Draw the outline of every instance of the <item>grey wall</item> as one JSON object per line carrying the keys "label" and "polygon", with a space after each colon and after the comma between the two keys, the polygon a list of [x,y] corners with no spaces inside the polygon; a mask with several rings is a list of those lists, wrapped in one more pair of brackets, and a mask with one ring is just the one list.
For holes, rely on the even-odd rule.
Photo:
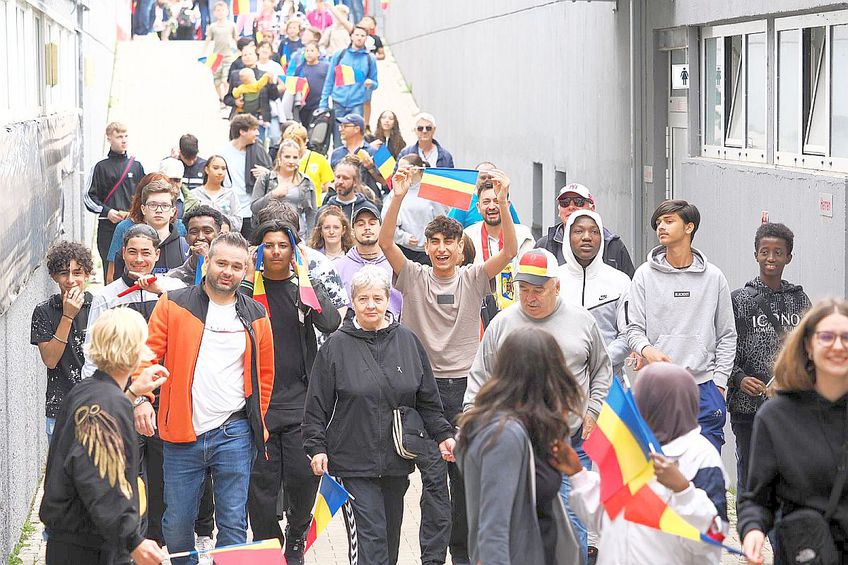
{"label": "grey wall", "polygon": [[[43,266],[33,272],[23,290],[9,309],[0,319],[0,562],[5,562],[19,538],[42,473],[47,449],[44,410],[46,382],[46,370],[35,347],[29,344],[31,314],[35,306],[57,290]],[[85,145],[81,161],[75,170],[67,171],[62,183],[54,186],[63,196],[63,237],[92,244],[93,217],[85,211],[81,197],[84,172],[103,155],[103,133],[107,118],[115,43],[115,3],[96,2],[96,10],[83,12],[81,32],[81,61],[88,60],[88,71],[80,85],[83,99],[81,134]],[[75,13],[72,0],[52,0],[46,4],[48,17],[53,9],[65,16]]]}
{"label": "grey wall", "polygon": [[[606,223],[619,233],[632,251],[636,240],[649,249],[656,241],[645,219],[665,193],[666,54],[655,49],[658,31],[681,26],[690,38],[690,65],[697,61],[698,26],[848,8],[847,2],[796,0],[697,1],[693,0],[638,0],[642,10],[637,29],[641,30],[641,115],[636,117],[643,131],[637,166],[653,166],[654,183],[641,183],[645,204],[641,214],[631,193],[630,92],[630,3],[510,0],[395,2],[386,13],[384,32],[419,105],[439,118],[437,138],[455,154],[457,166],[472,166],[482,160],[493,160],[513,178],[512,198],[525,225],[532,224],[532,162],[544,164],[542,214],[547,228],[555,215],[555,170],[564,171],[567,182],[581,182],[591,189]],[[724,271],[732,288],[757,275],[752,239],[764,209],[773,221],[786,222],[796,233],[795,258],[785,277],[803,284],[812,298],[846,294],[846,175],[822,174],[701,159],[698,146],[698,93],[694,88],[690,100],[690,157],[683,165],[676,197],[687,198],[701,208],[703,223],[694,242]],[[833,218],[819,215],[819,193],[833,194]],[[408,123],[402,124],[406,138],[415,140]]]}

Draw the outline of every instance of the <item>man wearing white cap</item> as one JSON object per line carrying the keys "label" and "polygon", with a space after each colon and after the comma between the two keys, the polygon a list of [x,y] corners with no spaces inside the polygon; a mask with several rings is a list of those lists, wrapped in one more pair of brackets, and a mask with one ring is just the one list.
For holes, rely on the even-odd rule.
{"label": "man wearing white cap", "polygon": [[[536,243],[536,248],[543,248],[553,253],[560,265],[565,263],[565,257],[563,253],[563,240],[569,246],[568,238],[564,238],[566,221],[573,212],[580,209],[595,211],[595,200],[586,186],[576,183],[570,183],[560,189],[557,199],[560,222],[549,229],[547,235],[539,239]],[[631,278],[635,271],[630,255],[620,236],[604,227],[603,233],[604,245],[603,262],[625,273]]]}
{"label": "man wearing white cap", "polygon": [[[548,331],[557,341],[564,355],[569,369],[583,390],[586,400],[583,417],[573,413],[569,420],[570,429],[576,430],[571,440],[585,468],[591,467],[591,462],[581,449],[582,443],[594,427],[612,379],[612,366],[604,344],[604,340],[594,316],[581,306],[567,303],[560,295],[559,267],[553,254],[544,249],[534,249],[523,254],[519,259],[514,279],[518,286],[518,303],[508,307],[495,317],[486,329],[469,374],[463,405],[464,411],[471,408],[482,385],[490,379],[499,345],[513,332],[532,327]],[[585,554],[588,543],[585,526],[568,509]],[[561,493],[566,503],[570,484],[565,476]]]}
{"label": "man wearing white cap", "polygon": [[159,172],[168,177],[170,182],[177,190],[177,218],[181,220],[184,214],[199,204],[199,200],[190,191],[187,186],[183,184],[183,178],[185,171],[185,167],[182,161],[173,157],[166,157],[160,163]]}

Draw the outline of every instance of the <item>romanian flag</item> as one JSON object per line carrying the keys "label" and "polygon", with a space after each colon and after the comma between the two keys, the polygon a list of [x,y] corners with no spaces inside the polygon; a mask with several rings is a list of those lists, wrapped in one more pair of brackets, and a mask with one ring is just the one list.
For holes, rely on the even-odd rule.
{"label": "romanian flag", "polygon": [[258,246],[254,278],[253,299],[262,304],[270,317],[270,309],[266,294],[262,272],[263,259],[264,255],[264,243]]}
{"label": "romanian flag", "polygon": [[219,53],[213,53],[211,56],[198,58],[198,61],[203,64],[210,69],[213,73],[217,71],[221,66],[223,59],[223,54]]}
{"label": "romanian flag", "polygon": [[206,269],[205,258],[204,256],[200,256],[197,263],[195,277],[195,283],[194,281],[195,286],[200,284],[202,281],[203,275],[204,277],[206,273]]}
{"label": "romanian flag", "polygon": [[396,164],[396,160],[389,150],[385,142],[378,150],[373,157],[373,160],[377,168],[384,179],[389,179],[394,171]]}
{"label": "romanian flag", "polygon": [[442,168],[428,168],[424,170],[418,194],[423,198],[466,211],[470,209],[472,197],[476,190],[478,171],[473,170]]}
{"label": "romanian flag", "polygon": [[601,501],[608,515],[614,520],[623,510],[625,520],[688,539],[721,547],[732,553],[742,555],[740,551],[721,544],[724,536],[717,532],[703,533],[687,522],[653,491],[649,483],[656,478],[650,453],[662,453],[659,443],[639,412],[631,392],[625,392],[617,380],[613,379],[609,394],[598,417],[597,425],[583,445],[584,450],[598,467],[601,480]]}
{"label": "romanian flag", "polygon": [[347,501],[350,497],[349,493],[327,473],[322,476],[313,511],[313,518],[308,531],[305,547],[307,551],[324,530],[332,518]]}
{"label": "romanian flag", "polygon": [[305,77],[287,76],[285,79],[285,89],[290,92],[296,95],[300,95],[305,100],[308,95],[310,90],[308,81]]}
{"label": "romanian flag", "polygon": [[366,79],[364,73],[348,65],[338,64],[335,68],[335,86],[343,86],[352,85],[358,83],[363,83]]}
{"label": "romanian flag", "polygon": [[[287,229],[293,252],[295,266],[299,287],[299,294],[301,302],[320,313],[322,310],[320,303],[309,278],[308,268],[304,258],[296,244],[296,239],[294,234],[291,230]],[[254,286],[254,299],[256,290]]]}
{"label": "romanian flag", "polygon": [[279,63],[283,69],[286,69],[289,62],[290,55],[288,42],[283,45],[282,53],[280,53],[280,58]]}
{"label": "romanian flag", "polygon": [[212,556],[214,565],[286,565],[279,539],[276,538],[257,542],[229,546],[209,551],[208,554]]}
{"label": "romanian flag", "polygon": [[257,12],[257,0],[233,0],[232,4],[233,10],[233,15],[237,16],[242,15],[246,15]]}

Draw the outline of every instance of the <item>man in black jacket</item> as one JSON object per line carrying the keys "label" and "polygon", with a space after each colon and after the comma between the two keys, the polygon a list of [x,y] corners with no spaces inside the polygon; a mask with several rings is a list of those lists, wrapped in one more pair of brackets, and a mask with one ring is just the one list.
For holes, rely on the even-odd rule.
{"label": "man in black jacket", "polygon": [[[565,260],[562,250],[564,227],[570,215],[578,209],[595,210],[595,202],[587,187],[577,183],[572,183],[563,187],[560,191],[557,198],[559,215],[561,222],[549,228],[548,233],[537,241],[535,247],[548,250],[556,257],[559,264],[564,264]],[[604,227],[604,245],[603,262],[632,277],[636,270],[626,247],[619,235],[615,234]]]}
{"label": "man in black jacket", "polygon": [[[266,445],[268,459],[257,458],[252,471],[248,501],[249,518],[255,540],[278,538],[285,543],[285,556],[289,565],[302,565],[305,538],[311,519],[311,510],[320,481],[311,471],[308,458],[303,448],[301,428],[310,371],[317,353],[316,329],[326,333],[334,332],[342,322],[340,316],[319,280],[313,286],[321,306],[320,312],[300,302],[297,278],[292,269],[293,243],[297,242],[297,228],[279,220],[273,220],[259,225],[254,234],[253,245],[262,245],[264,269],[262,277],[274,341],[275,377],[271,400],[265,420],[269,435]],[[284,539],[277,516],[276,505],[282,478],[287,526]],[[253,296],[254,291],[243,285],[242,290]]]}
{"label": "man in black jacket", "polygon": [[138,477],[139,458],[130,399],[141,398],[164,382],[168,372],[158,364],[149,367],[127,388],[129,376],[147,350],[145,343],[147,329],[143,317],[136,312],[123,308],[106,312],[91,329],[89,354],[99,367],[92,377],[84,380],[71,390],[58,417],[48,456],[44,493],[39,514],[49,536],[46,553],[46,564],[53,565],[92,563],[107,565],[128,563],[130,558],[138,565],[159,564],[165,557],[155,541],[143,538],[140,529],[140,515],[145,513],[146,502]]}
{"label": "man in black jacket", "polygon": [[101,258],[104,277],[107,271],[109,249],[117,224],[128,216],[133,194],[137,183],[145,174],[143,166],[127,153],[128,135],[126,126],[118,122],[111,122],[106,129],[106,137],[111,147],[107,157],[96,164],[89,175],[84,201],[87,209],[98,215],[97,238],[97,248]]}

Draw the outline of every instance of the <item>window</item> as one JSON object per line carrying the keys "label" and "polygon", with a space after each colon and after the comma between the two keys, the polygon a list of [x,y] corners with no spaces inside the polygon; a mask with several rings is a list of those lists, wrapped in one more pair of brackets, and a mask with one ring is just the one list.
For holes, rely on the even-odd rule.
{"label": "window", "polygon": [[848,68],[848,12],[842,11],[779,19],[775,20],[777,52],[776,107],[777,141],[775,163],[782,165],[827,170],[848,171],[848,82],[844,78]]}
{"label": "window", "polygon": [[715,158],[762,162],[766,162],[767,83],[766,22],[753,22],[745,24],[704,28],[702,53],[703,53],[701,82],[703,106],[703,142],[702,155]]}

